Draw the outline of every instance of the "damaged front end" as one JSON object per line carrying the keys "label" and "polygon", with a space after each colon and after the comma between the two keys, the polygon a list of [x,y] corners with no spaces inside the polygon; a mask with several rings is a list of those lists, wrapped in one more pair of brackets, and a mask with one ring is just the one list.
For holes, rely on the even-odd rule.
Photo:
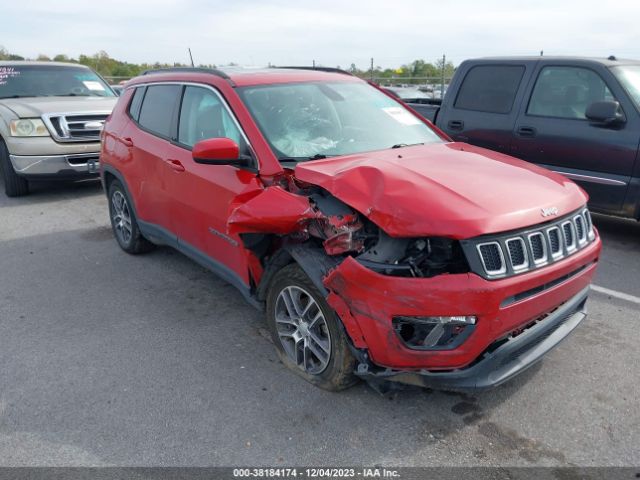
{"label": "damaged front end", "polygon": [[[596,244],[575,255],[574,263],[551,270],[542,269],[520,277],[490,280],[473,273],[459,240],[440,236],[409,238],[391,236],[363,214],[320,187],[299,181],[292,175],[233,206],[229,224],[229,234],[238,234],[251,256],[250,267],[255,296],[264,302],[271,278],[288,263],[297,262],[339,317],[350,341],[353,355],[359,361],[355,374],[368,381],[390,380],[451,389],[485,387],[501,383],[541,357],[541,352],[549,350],[584,318],[584,292],[592,278],[599,249]],[[534,346],[541,334],[528,333],[533,346],[525,366],[514,353],[525,349],[524,339],[493,351],[491,342],[510,338],[513,332],[534,318],[545,315],[569,298],[573,301],[565,316],[551,315],[541,325],[554,325],[553,341],[540,340],[540,349]],[[542,295],[506,305],[505,298],[519,298],[533,286],[549,284],[562,275],[572,279]],[[530,332],[547,332],[550,327],[542,326]]]}
{"label": "damaged front end", "polygon": [[[328,304],[339,314],[355,348],[366,349],[365,336],[353,314],[354,301],[345,287],[335,280],[344,260],[354,261],[367,271],[390,278],[430,278],[448,274],[464,274],[470,270],[458,240],[439,237],[407,238],[392,237],[364,216],[320,187],[297,182],[292,175],[275,185],[268,187],[249,200],[245,199],[232,211],[229,221],[229,231],[240,235],[245,246],[254,257],[250,263],[258,300],[264,300],[269,282],[274,273],[291,261],[297,262],[327,299]],[[460,344],[474,329],[473,321],[456,317],[396,316],[393,320],[393,327],[398,341],[407,348],[427,350],[432,349],[452,348]],[[372,289],[370,296],[374,297],[378,294]]]}
{"label": "damaged front end", "polygon": [[440,237],[406,238],[391,237],[363,215],[320,187],[299,183],[291,176],[277,185],[268,187],[252,198],[233,205],[229,220],[229,234],[240,234],[246,247],[258,256],[263,267],[267,265],[271,256],[280,248],[305,245],[314,249],[319,249],[339,263],[347,257],[352,257],[367,268],[384,275],[402,277],[429,278],[443,274],[464,273],[470,271],[459,241]]}

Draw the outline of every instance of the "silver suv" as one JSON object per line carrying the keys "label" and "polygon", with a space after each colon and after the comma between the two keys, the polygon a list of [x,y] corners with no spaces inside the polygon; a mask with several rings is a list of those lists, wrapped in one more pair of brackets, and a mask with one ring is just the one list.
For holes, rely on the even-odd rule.
{"label": "silver suv", "polygon": [[117,100],[117,96],[103,79],[87,67],[76,64],[49,62],[0,62],[0,171],[3,176],[6,194],[12,197],[28,194],[30,181],[47,179],[79,179],[98,175],[100,143],[100,135],[105,119],[111,112]]}

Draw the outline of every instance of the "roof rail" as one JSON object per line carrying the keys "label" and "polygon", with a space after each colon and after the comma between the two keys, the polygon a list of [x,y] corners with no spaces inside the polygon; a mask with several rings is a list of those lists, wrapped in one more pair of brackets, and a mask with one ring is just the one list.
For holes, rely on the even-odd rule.
{"label": "roof rail", "polygon": [[314,66],[274,66],[271,68],[287,69],[310,70],[320,71],[332,73],[338,73],[353,76],[353,74],[344,70],[337,68],[330,67]]}
{"label": "roof rail", "polygon": [[220,70],[216,69],[207,68],[191,67],[170,67],[168,68],[152,69],[142,72],[141,75],[157,74],[164,73],[180,72],[189,73],[206,73],[218,76],[227,80],[230,80],[230,77],[224,72]]}

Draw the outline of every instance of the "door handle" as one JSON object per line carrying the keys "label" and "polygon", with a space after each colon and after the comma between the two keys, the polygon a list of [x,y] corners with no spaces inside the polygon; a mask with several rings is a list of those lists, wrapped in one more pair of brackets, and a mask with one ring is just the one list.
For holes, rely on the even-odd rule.
{"label": "door handle", "polygon": [[131,138],[129,137],[120,137],[119,140],[127,147],[133,147],[133,142]]}
{"label": "door handle", "polygon": [[450,129],[457,130],[462,130],[464,126],[464,121],[454,120],[452,120],[448,122],[448,126]]}
{"label": "door handle", "polygon": [[517,133],[519,136],[526,137],[534,137],[536,134],[536,129],[532,127],[524,126],[522,126],[517,129]]}
{"label": "door handle", "polygon": [[185,168],[182,163],[178,160],[174,159],[168,159],[164,161],[175,171],[178,172],[184,172]]}

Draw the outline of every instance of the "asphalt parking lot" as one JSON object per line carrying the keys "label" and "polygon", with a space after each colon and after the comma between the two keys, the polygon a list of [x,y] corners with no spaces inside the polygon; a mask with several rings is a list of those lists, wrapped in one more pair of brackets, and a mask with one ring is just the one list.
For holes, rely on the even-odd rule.
{"label": "asphalt parking lot", "polygon": [[594,291],[589,302],[590,316],[570,338],[533,369],[498,389],[473,396],[411,389],[383,396],[362,384],[338,395],[318,390],[285,369],[277,359],[260,314],[247,304],[237,291],[180,254],[163,248],[144,256],[130,257],[118,248],[109,229],[105,197],[98,182],[41,186],[29,197],[13,199],[0,195],[0,465],[173,465],[405,465],[566,465],[597,466],[640,465],[640,374],[640,305],[632,300],[640,295],[640,223],[594,216],[605,243],[596,285],[634,297],[624,299]]}

